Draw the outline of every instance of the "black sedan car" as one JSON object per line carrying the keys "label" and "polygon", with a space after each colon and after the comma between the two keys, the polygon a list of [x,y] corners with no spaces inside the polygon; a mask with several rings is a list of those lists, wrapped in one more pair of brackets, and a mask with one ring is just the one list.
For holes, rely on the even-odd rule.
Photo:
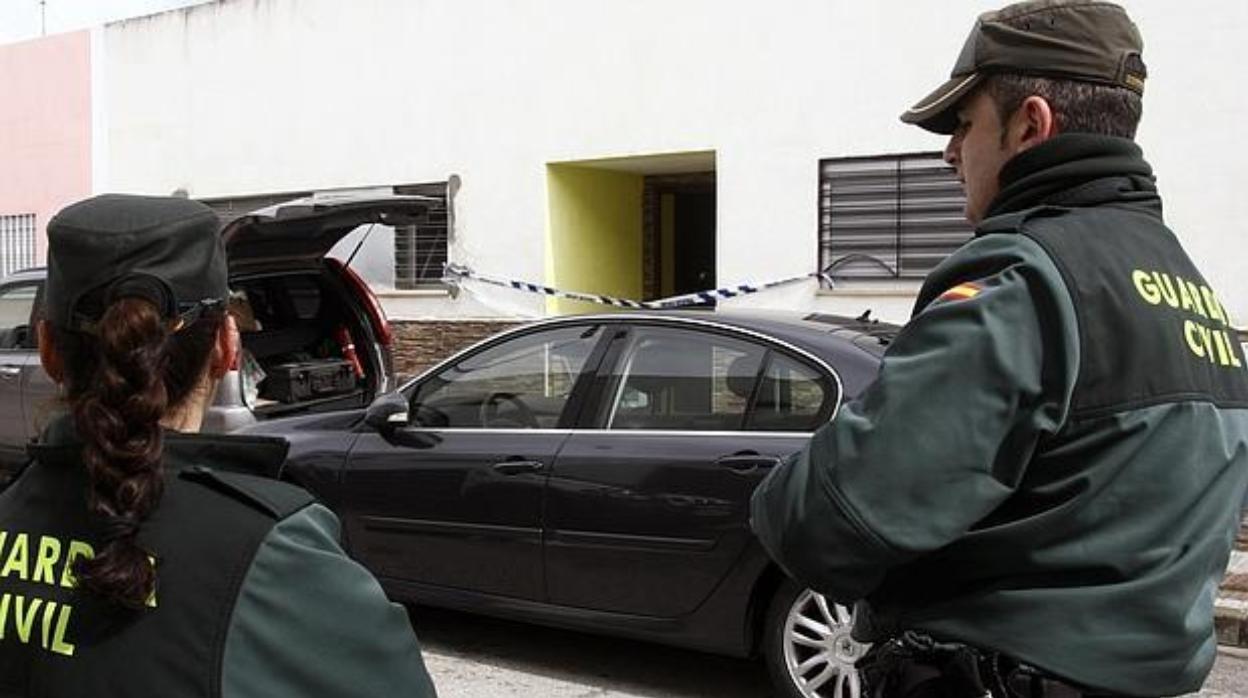
{"label": "black sedan car", "polygon": [[392,597],[407,601],[661,642],[738,656],[764,655],[782,694],[809,698],[860,695],[853,663],[866,649],[849,638],[850,612],[788,580],[757,543],[748,526],[750,494],[770,469],[804,446],[812,432],[871,381],[895,326],[840,317],[690,311],[565,317],[526,325],[476,344],[360,410],[268,421],[248,431],[286,436],[293,448],[280,476],[305,486],[340,515],[348,549],[377,575]]}

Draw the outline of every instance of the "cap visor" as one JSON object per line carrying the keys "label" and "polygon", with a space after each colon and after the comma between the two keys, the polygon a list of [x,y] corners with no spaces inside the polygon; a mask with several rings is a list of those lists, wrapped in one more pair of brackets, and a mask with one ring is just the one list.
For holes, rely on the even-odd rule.
{"label": "cap visor", "polygon": [[971,91],[980,81],[981,75],[976,72],[969,75],[952,78],[901,115],[901,120],[906,123],[913,124],[932,132],[947,135],[953,133],[957,125],[955,109],[963,97]]}

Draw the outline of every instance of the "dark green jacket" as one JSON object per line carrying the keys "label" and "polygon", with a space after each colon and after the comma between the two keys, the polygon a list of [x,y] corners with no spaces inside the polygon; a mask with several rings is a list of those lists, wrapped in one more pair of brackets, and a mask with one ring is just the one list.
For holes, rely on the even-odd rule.
{"label": "dark green jacket", "polygon": [[774,559],[797,579],[843,603],[863,599],[854,633],[875,642],[907,628],[1000,651],[1096,689],[1143,695],[1195,691],[1215,659],[1212,606],[1230,551],[1248,478],[1248,363],[1230,332],[1226,313],[1163,220],[1150,168],[1129,140],[1066,134],[1014,158],[1002,171],[1002,190],[975,236],[926,279],[911,319],[884,356],[877,381],[814,436],[808,448],[761,484],[752,502],[753,528]]}
{"label": "dark green jacket", "polygon": [[300,489],[242,472],[272,472],[285,456],[286,442],[277,439],[165,434],[165,489],[160,505],[140,530],[139,541],[157,560],[158,583],[153,605],[139,613],[117,610],[75,587],[67,570],[76,556],[102,545],[98,527],[89,519],[84,498],[87,486],[79,445],[67,418],[56,421],[31,452],[35,460],[0,496],[0,698],[175,696],[215,698],[322,696],[435,696],[405,609],[388,601],[373,576],[346,556],[340,546],[337,518]]}

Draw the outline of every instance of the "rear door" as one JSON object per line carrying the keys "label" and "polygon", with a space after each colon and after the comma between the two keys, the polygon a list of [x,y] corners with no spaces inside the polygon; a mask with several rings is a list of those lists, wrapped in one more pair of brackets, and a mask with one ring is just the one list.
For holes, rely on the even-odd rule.
{"label": "rear door", "polygon": [[575,431],[557,457],[548,487],[546,564],[548,600],[566,606],[671,619],[693,612],[711,593],[753,539],[748,524],[750,494],[771,467],[806,444],[810,430],[827,419],[839,396],[832,375],[753,339],[709,330],[642,324],[616,339],[597,377],[596,404],[587,406],[587,429]]}
{"label": "rear door", "polygon": [[565,424],[579,376],[591,365],[601,333],[596,325],[582,324],[541,329],[508,338],[468,355],[431,374],[409,392],[411,422],[388,436],[372,432],[363,434],[352,451],[344,476],[342,509],[353,552],[378,575],[390,580],[532,600],[541,599],[543,588],[541,551],[543,494],[549,468],[569,432]]}

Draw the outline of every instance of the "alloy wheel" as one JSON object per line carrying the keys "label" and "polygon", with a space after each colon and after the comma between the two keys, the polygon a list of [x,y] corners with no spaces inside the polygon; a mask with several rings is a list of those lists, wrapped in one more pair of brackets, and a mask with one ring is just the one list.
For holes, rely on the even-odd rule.
{"label": "alloy wheel", "polygon": [[794,687],[804,698],[862,698],[862,685],[854,664],[868,649],[869,645],[854,640],[850,634],[853,618],[852,610],[829,601],[822,595],[807,589],[799,593],[790,608],[784,625],[783,646],[785,667]]}

